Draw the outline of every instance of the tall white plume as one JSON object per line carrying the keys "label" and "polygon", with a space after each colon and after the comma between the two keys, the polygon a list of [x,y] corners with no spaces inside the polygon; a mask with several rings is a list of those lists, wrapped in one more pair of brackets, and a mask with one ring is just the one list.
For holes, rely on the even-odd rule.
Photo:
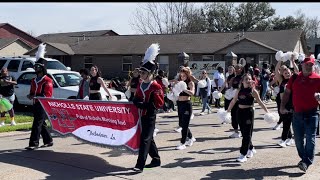
{"label": "tall white plume", "polygon": [[43,43],[41,43],[38,48],[37,52],[35,53],[36,61],[41,58],[44,58],[45,53],[46,53],[45,49],[46,45]]}
{"label": "tall white plume", "polygon": [[149,48],[146,50],[144,58],[142,62],[144,64],[148,62],[148,61],[152,63],[153,65],[154,63],[154,61],[156,57],[159,53],[160,49],[160,47],[158,43],[155,43],[151,44]]}

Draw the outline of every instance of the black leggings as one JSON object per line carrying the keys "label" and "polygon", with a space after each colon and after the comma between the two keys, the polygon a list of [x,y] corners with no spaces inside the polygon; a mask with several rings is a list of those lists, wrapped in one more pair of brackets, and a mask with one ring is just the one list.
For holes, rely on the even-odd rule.
{"label": "black leggings", "polygon": [[192,105],[190,100],[188,101],[177,101],[178,110],[179,122],[179,126],[183,127],[181,133],[182,137],[180,142],[183,144],[186,142],[186,138],[187,136],[190,140],[192,138],[192,134],[189,128],[189,125],[192,112]]}
{"label": "black leggings", "polygon": [[[281,100],[280,99],[280,94],[279,92],[276,98],[277,108],[279,116],[281,114],[280,111]],[[281,124],[283,121],[283,119],[281,118],[279,118],[279,122],[278,120],[277,124]]]}
{"label": "black leggings", "polygon": [[233,101],[231,100],[233,99],[229,100],[225,98],[224,101],[224,106],[225,110],[227,110],[231,101]]}
{"label": "black leggings", "polygon": [[245,156],[246,155],[248,150],[250,149],[251,150],[253,149],[252,138],[252,134],[254,122],[254,111],[252,107],[248,108],[241,109],[243,108],[238,108],[237,112],[238,120],[241,132],[243,137],[242,140],[242,144],[240,149],[240,153]]}
{"label": "black leggings", "polygon": [[[238,130],[239,124],[238,118],[239,116],[237,114],[238,107],[238,103],[237,101],[231,110],[231,114],[232,126],[234,130]],[[241,130],[241,127],[240,128]]]}
{"label": "black leggings", "polygon": [[284,141],[289,138],[291,139],[292,137],[291,126],[293,115],[292,113],[287,113],[289,114],[280,114],[280,118],[283,123],[283,129],[281,137],[282,140]]}
{"label": "black leggings", "polygon": [[89,100],[102,100],[102,98],[101,93],[90,93],[89,96]]}

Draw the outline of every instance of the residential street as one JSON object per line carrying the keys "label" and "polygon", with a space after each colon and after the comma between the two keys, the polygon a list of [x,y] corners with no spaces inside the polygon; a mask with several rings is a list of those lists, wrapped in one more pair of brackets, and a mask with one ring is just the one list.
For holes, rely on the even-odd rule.
{"label": "residential street", "polygon": [[[159,179],[180,179],[184,180],[195,179],[268,179],[319,179],[320,170],[319,165],[320,148],[317,143],[315,161],[305,174],[296,167],[299,159],[295,146],[281,148],[277,144],[280,140],[282,129],[278,130],[272,130],[273,124],[267,124],[263,119],[263,110],[256,104],[253,138],[253,143],[257,152],[254,156],[244,163],[235,162],[240,153],[241,138],[237,139],[228,138],[232,133],[230,124],[220,124],[216,113],[202,116],[196,116],[200,112],[199,108],[194,110],[195,117],[191,122],[190,129],[197,140],[193,145],[184,150],[174,150],[180,141],[181,135],[173,130],[178,124],[177,112],[158,114],[157,126],[161,130],[155,138],[155,141],[158,147],[162,163],[161,167],[150,169],[144,169],[143,173],[137,174],[131,170],[134,166],[138,157],[120,148],[113,149],[91,145],[77,140],[73,137],[54,137],[54,146],[49,148],[44,148],[33,151],[25,151],[24,149],[28,144],[30,132],[22,132],[0,133],[0,179],[7,180],[38,179],[75,179],[79,180],[84,179],[150,179],[154,180]],[[268,103],[267,107],[272,111],[276,111],[276,103]],[[151,161],[150,157],[148,157],[147,164]],[[319,143],[319,137],[316,142]]]}

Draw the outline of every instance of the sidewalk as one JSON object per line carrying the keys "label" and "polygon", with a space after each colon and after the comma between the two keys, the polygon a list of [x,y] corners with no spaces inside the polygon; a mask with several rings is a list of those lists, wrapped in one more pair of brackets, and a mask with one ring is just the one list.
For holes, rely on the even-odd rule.
{"label": "sidewalk", "polygon": [[[201,110],[194,110],[195,116],[191,122],[190,129],[197,140],[192,147],[188,147],[184,150],[175,150],[176,145],[178,145],[181,135],[173,131],[178,123],[177,112],[158,114],[157,124],[155,125],[161,130],[155,138],[161,158],[162,166],[151,169],[145,169],[143,173],[137,174],[130,169],[134,167],[138,156],[127,152],[120,148],[116,148],[112,149],[104,147],[96,146],[81,142],[72,137],[54,137],[54,146],[49,148],[45,148],[34,151],[25,151],[24,149],[28,144],[30,134],[25,133],[3,136],[0,139],[0,179],[10,180],[31,179],[132,179],[170,180],[173,179],[189,180],[208,179],[302,179],[315,180],[319,179],[320,171],[319,164],[320,149],[317,145],[316,152],[315,163],[309,168],[307,174],[303,174],[296,166],[299,160],[295,147],[280,148],[277,144],[279,142],[282,129],[278,130],[272,130],[273,124],[267,124],[263,119],[264,111],[258,106],[256,106],[255,115],[255,120],[253,136],[253,143],[257,152],[253,157],[243,164],[236,162],[236,159],[239,155],[239,150],[241,143],[241,139],[232,139],[228,137],[232,133],[230,124],[221,125],[218,119],[216,113],[202,116],[196,116]],[[276,107],[275,103],[271,103],[266,106],[272,111],[276,111]],[[150,157],[148,157],[147,164],[151,161]],[[317,137],[317,144],[319,140]]]}

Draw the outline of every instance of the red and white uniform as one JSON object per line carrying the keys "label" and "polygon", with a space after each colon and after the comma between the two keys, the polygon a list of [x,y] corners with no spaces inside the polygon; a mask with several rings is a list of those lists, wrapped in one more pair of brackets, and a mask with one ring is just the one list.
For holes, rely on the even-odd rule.
{"label": "red and white uniform", "polygon": [[[34,96],[47,97],[52,97],[53,93],[53,86],[52,79],[46,75],[45,75],[38,81],[37,82],[36,78],[33,78],[31,82],[30,95]],[[34,103],[38,102],[37,98],[36,100],[35,98],[33,103]]]}
{"label": "red and white uniform", "polygon": [[[136,91],[135,97],[145,103],[150,103],[151,106],[152,104],[154,109],[158,109],[162,107],[164,104],[164,96],[161,85],[160,85],[155,81],[151,81],[148,87],[144,90],[142,90],[141,84],[140,82]],[[147,109],[143,109],[142,112],[142,116],[146,115],[147,113]]]}

